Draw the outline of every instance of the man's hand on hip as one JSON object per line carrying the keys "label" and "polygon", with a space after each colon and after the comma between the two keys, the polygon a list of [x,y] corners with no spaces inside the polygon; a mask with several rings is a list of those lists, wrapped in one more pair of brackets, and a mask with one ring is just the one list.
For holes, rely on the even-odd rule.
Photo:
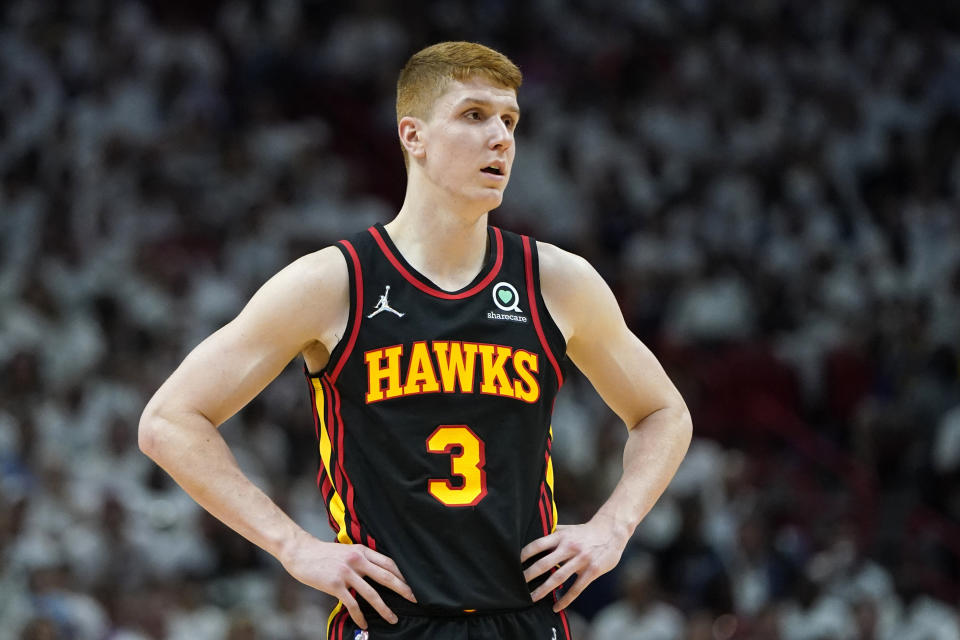
{"label": "man's hand on hip", "polygon": [[613,520],[599,514],[588,522],[580,525],[559,525],[553,533],[533,541],[521,551],[521,561],[525,563],[529,559],[542,553],[549,552],[524,571],[524,579],[529,582],[556,567],[555,571],[531,595],[533,601],[538,601],[565,583],[574,573],[578,576],[573,584],[552,608],[556,613],[567,607],[595,579],[615,567],[620,559],[630,534],[622,526],[618,527]]}
{"label": "man's hand on hip", "polygon": [[339,599],[347,609],[354,622],[363,629],[367,629],[367,623],[351,590],[364,599],[388,622],[397,623],[397,617],[387,606],[377,592],[364,578],[368,578],[394,591],[411,602],[416,602],[416,598],[394,561],[388,557],[359,544],[344,544],[324,542],[306,533],[290,544],[283,554],[282,565],[295,578],[301,582]]}

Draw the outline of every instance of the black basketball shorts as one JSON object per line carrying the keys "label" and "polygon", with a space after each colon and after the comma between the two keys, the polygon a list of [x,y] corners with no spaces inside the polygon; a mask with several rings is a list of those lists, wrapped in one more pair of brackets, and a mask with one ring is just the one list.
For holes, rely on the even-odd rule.
{"label": "black basketball shorts", "polygon": [[442,617],[399,615],[397,624],[390,624],[378,617],[367,615],[368,629],[362,630],[354,624],[346,609],[342,607],[332,616],[328,626],[327,640],[571,640],[566,614],[552,612],[553,600],[549,600],[525,609],[506,613],[486,614],[479,613]]}

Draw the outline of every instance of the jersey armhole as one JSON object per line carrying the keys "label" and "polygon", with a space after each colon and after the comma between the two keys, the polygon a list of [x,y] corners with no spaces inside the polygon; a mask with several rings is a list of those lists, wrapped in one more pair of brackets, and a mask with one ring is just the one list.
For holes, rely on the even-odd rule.
{"label": "jersey armhole", "polygon": [[363,300],[363,278],[359,258],[355,248],[349,240],[341,240],[334,245],[340,250],[346,262],[349,282],[349,300],[350,310],[345,328],[344,334],[332,351],[325,367],[317,372],[311,372],[305,367],[305,372],[308,377],[320,377],[325,375],[332,383],[336,381],[343,367],[350,355],[356,342],[362,318]]}
{"label": "jersey armhole", "polygon": [[522,236],[524,255],[524,265],[527,283],[528,303],[531,308],[531,313],[537,333],[557,376],[558,386],[562,386],[565,379],[566,349],[566,341],[561,331],[550,314],[541,293],[539,264],[536,241],[528,236]]}

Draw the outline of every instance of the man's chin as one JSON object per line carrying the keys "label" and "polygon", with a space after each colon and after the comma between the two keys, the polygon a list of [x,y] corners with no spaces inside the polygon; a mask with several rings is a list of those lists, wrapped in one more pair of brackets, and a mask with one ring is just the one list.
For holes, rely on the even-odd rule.
{"label": "man's chin", "polygon": [[502,203],[502,198],[497,199],[489,201],[484,207],[487,212],[492,211],[500,207]]}
{"label": "man's chin", "polygon": [[481,197],[487,202],[491,203],[491,207],[498,207],[502,203],[504,192],[500,189],[485,189]]}
{"label": "man's chin", "polygon": [[503,200],[503,193],[502,189],[482,188],[467,194],[463,194],[465,200],[470,202],[470,207],[482,208],[487,211],[491,210],[500,206]]}

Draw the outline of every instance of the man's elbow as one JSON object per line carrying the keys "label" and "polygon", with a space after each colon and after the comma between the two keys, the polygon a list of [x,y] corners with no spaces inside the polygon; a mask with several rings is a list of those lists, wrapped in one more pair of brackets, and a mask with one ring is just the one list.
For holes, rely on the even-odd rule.
{"label": "man's elbow", "polygon": [[692,440],[693,430],[692,417],[688,408],[681,398],[677,401],[667,404],[653,414],[660,416],[658,422],[664,426],[664,437],[668,438],[675,445],[675,449],[685,454]]}
{"label": "man's elbow", "polygon": [[634,423],[636,428],[646,424],[655,424],[660,425],[660,432],[678,444],[685,450],[692,439],[692,417],[684,401],[678,398],[676,402],[667,403]]}
{"label": "man's elbow", "polygon": [[146,406],[141,416],[138,427],[138,446],[143,453],[163,467],[165,463],[165,458],[174,458],[180,455],[184,448],[192,447],[196,443],[198,438],[204,438],[216,430],[216,425],[202,412],[179,403],[161,402],[155,396]]}
{"label": "man's elbow", "polygon": [[141,416],[138,427],[138,446],[143,453],[159,464],[166,449],[170,448],[170,441],[176,441],[176,429],[181,420],[172,418],[177,414],[173,408],[159,401],[155,396],[145,407]]}
{"label": "man's elbow", "polygon": [[149,403],[141,415],[138,427],[138,446],[142,453],[155,460],[159,455],[160,444],[161,438],[159,433],[161,420],[155,408]]}
{"label": "man's elbow", "polygon": [[681,403],[676,409],[677,415],[675,422],[677,426],[678,437],[682,443],[684,451],[688,448],[692,439],[693,431],[693,426],[691,413],[685,403]]}

